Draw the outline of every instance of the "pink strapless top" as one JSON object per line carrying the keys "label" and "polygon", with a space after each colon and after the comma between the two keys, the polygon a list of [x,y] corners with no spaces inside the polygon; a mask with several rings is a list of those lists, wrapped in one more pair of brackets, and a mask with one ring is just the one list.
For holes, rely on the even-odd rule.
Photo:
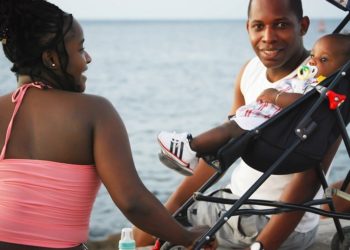
{"label": "pink strapless top", "polygon": [[66,248],[76,246],[88,240],[89,220],[93,204],[100,186],[100,181],[96,171],[95,166],[71,164],[42,160],[26,159],[5,159],[6,148],[11,132],[13,121],[26,91],[30,87],[42,88],[41,84],[26,84],[19,88],[13,95],[13,100],[16,104],[12,118],[9,124],[4,145],[0,155],[0,241],[19,244],[56,248]]}

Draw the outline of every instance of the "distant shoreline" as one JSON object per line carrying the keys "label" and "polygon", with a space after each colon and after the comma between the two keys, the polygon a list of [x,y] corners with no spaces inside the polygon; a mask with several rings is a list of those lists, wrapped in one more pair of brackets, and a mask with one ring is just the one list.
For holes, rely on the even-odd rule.
{"label": "distant shoreline", "polygon": [[[127,22],[134,23],[132,22],[138,23],[142,22],[143,23],[164,22],[167,23],[176,22],[180,23],[187,22],[238,22],[244,22],[247,20],[239,18],[235,19],[231,18],[233,19],[80,19],[81,22],[86,23],[104,23],[123,22],[123,23]],[[321,20],[326,21],[341,21],[341,18],[323,18],[317,17],[319,18],[311,18],[311,21],[317,21]]]}

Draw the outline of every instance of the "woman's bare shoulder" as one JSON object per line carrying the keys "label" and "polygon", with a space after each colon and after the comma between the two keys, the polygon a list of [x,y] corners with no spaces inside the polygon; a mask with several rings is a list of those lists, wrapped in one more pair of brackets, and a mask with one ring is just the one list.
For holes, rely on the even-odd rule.
{"label": "woman's bare shoulder", "polygon": [[54,113],[76,120],[84,121],[90,123],[94,123],[98,120],[104,119],[108,119],[119,116],[116,110],[111,102],[106,98],[102,96],[92,94],[78,93],[63,91],[51,91],[51,94],[45,94],[43,93],[39,96],[43,98],[42,105],[47,105],[46,111],[50,110]]}
{"label": "woman's bare shoulder", "polygon": [[115,112],[116,111],[111,101],[106,98],[102,96],[91,94],[83,94],[82,97],[82,103],[83,101],[85,105],[87,105],[93,110],[98,111],[96,112],[102,111],[104,112],[111,111]]}
{"label": "woman's bare shoulder", "polygon": [[67,92],[63,91],[59,91],[58,93],[57,91],[57,102],[60,98],[63,103],[67,103],[67,105],[75,106],[77,108],[83,108],[85,109],[90,107],[91,111],[95,110],[108,108],[113,106],[111,102],[106,98],[102,96],[98,95],[82,93]]}

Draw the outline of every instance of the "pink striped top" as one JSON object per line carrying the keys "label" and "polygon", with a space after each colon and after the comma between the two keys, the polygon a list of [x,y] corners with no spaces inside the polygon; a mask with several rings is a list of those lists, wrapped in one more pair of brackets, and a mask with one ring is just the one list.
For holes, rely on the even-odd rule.
{"label": "pink striped top", "polygon": [[6,147],[10,138],[13,121],[26,91],[30,87],[43,88],[39,83],[32,83],[21,86],[13,95],[12,100],[15,104],[15,109],[7,130],[5,142],[0,155],[0,241],[12,243],[44,247],[59,248],[65,248],[77,246],[88,239],[89,220],[92,208],[100,183],[95,167],[91,165],[77,165],[43,160],[25,159],[5,159]]}

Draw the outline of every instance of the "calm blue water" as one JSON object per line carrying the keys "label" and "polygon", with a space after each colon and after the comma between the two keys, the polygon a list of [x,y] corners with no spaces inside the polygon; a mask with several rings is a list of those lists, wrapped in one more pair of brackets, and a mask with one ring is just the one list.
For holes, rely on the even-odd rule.
{"label": "calm blue water", "polygon": [[[87,92],[104,96],[112,102],[124,120],[129,134],[134,158],[138,172],[145,184],[161,201],[165,201],[183,177],[162,166],[157,157],[158,148],[156,142],[156,134],[162,130],[189,131],[196,134],[221,123],[225,118],[232,101],[233,82],[241,65],[253,56],[247,37],[244,21],[180,21],[176,22],[144,21],[118,21],[114,22],[82,22],[85,31],[86,47],[93,59],[88,72]],[[95,204],[91,220],[91,238],[101,238],[118,231],[128,223],[111,200],[106,190],[102,186]],[[9,71],[9,65],[1,53],[0,60],[0,93],[7,92],[15,87],[15,79]],[[344,175],[347,164],[346,152],[343,145],[336,156],[330,178],[335,181]],[[305,39],[306,48],[310,48],[315,40],[322,34],[317,31],[317,20],[312,25]],[[339,21],[335,19],[325,23],[329,33]]]}

